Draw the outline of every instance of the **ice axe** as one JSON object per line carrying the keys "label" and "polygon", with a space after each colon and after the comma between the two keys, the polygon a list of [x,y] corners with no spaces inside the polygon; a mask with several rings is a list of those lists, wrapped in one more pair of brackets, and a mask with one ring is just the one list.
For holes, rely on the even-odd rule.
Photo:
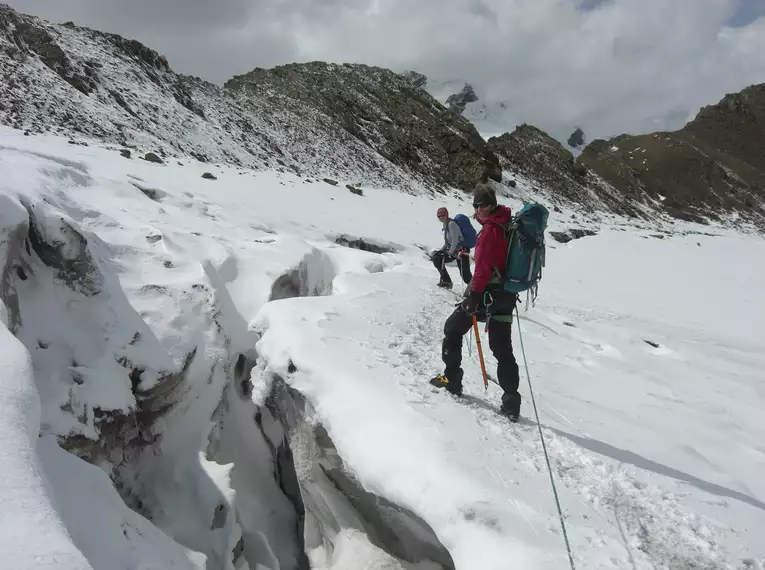
{"label": "ice axe", "polygon": [[476,316],[473,314],[473,328],[476,341],[479,358],[480,362],[485,390],[488,390],[488,382],[484,359],[483,356],[482,347],[479,334],[479,330]]}

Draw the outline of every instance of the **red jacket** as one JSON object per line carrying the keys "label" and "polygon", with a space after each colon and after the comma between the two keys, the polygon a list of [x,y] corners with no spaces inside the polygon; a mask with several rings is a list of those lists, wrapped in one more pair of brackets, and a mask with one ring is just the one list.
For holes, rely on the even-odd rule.
{"label": "red jacket", "polygon": [[501,273],[504,269],[507,250],[507,241],[504,229],[497,224],[507,224],[511,219],[511,209],[505,206],[500,205],[486,218],[476,220],[483,226],[483,230],[479,233],[474,255],[475,265],[471,287],[472,291],[481,293],[485,290],[494,273],[495,266]]}

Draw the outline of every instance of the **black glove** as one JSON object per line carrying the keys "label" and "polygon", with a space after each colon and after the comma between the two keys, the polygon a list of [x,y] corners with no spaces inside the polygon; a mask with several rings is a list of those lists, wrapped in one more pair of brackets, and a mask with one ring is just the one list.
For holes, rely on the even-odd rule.
{"label": "black glove", "polygon": [[480,303],[482,297],[482,293],[476,292],[471,292],[462,302],[457,305],[459,309],[471,316],[474,315]]}

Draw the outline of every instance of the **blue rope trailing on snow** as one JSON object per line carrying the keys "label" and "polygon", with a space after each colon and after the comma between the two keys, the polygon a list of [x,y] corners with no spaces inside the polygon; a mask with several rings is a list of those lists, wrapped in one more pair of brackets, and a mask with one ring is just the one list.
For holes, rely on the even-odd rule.
{"label": "blue rope trailing on snow", "polygon": [[541,441],[554,496],[567,552],[571,568],[571,570],[575,570],[575,566],[566,528],[564,517],[560,503],[558,494],[542,430],[534,395],[523,341],[517,304],[515,308],[516,313],[520,344],[524,361],[524,365],[529,387],[532,402]]}

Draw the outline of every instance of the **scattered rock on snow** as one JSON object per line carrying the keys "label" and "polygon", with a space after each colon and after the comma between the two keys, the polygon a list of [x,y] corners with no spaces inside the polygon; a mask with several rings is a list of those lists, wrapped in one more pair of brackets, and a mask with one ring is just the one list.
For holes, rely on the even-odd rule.
{"label": "scattered rock on snow", "polygon": [[120,152],[121,156],[128,159],[131,159],[132,157],[131,151],[128,149],[121,149]]}
{"label": "scattered rock on snow", "polygon": [[333,186],[337,186],[338,184],[339,183],[335,180],[328,178],[324,178],[323,181]]}
{"label": "scattered rock on snow", "polygon": [[156,202],[161,202],[161,199],[168,195],[163,190],[150,188],[141,185],[135,182],[131,182],[131,184],[142,192],[146,196],[152,200]]}
{"label": "scattered rock on snow", "polygon": [[158,164],[164,164],[164,161],[156,154],[152,152],[148,152],[150,153],[146,153],[143,159],[149,162],[155,163]]}
{"label": "scattered rock on snow", "polygon": [[378,254],[387,253],[396,253],[398,250],[391,244],[387,244],[380,241],[367,238],[359,238],[344,234],[339,236],[335,240],[336,244],[351,248]]}
{"label": "scattered rock on snow", "polygon": [[356,195],[363,196],[363,192],[362,190],[355,187],[353,185],[347,184],[346,186],[350,191],[352,193]]}
{"label": "scattered rock on snow", "polygon": [[569,232],[573,239],[577,239],[588,236],[592,236],[597,235],[597,231],[578,228],[572,228]]}
{"label": "scattered rock on snow", "polygon": [[216,176],[209,172],[204,172],[201,176],[202,178],[210,180],[217,180],[217,178]]}
{"label": "scattered rock on snow", "polygon": [[597,234],[597,231],[579,228],[572,228],[562,232],[549,232],[549,235],[556,241],[560,243],[567,243],[573,240],[588,236],[593,236]]}

